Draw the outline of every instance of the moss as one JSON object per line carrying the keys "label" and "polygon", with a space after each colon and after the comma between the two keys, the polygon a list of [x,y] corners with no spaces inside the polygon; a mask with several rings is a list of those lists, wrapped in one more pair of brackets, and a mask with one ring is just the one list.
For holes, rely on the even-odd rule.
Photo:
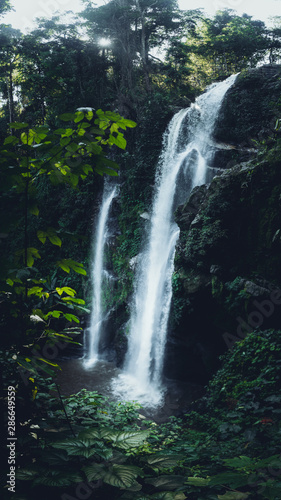
{"label": "moss", "polygon": [[281,268],[278,245],[273,243],[273,239],[277,230],[281,228],[281,216],[280,212],[281,196],[281,174],[279,162],[271,163],[265,161],[255,166],[250,164],[245,169],[237,168],[229,171],[224,176],[214,179],[200,208],[200,218],[197,223],[188,230],[185,226],[185,222],[188,218],[181,214],[180,224],[181,232],[178,258],[180,265],[201,269],[209,272],[210,266],[214,264],[221,266],[226,280],[232,279],[239,274],[244,276],[259,271],[266,279],[281,281]]}
{"label": "moss", "polygon": [[228,91],[227,96],[223,103],[219,122],[216,129],[215,136],[218,141],[229,142],[236,144],[248,142],[247,143],[253,146],[252,139],[260,137],[262,135],[267,138],[269,134],[268,133],[273,131],[272,122],[276,115],[281,90],[280,67],[278,67],[272,72],[268,71],[267,67],[263,67],[255,70],[244,72],[239,75],[234,86]]}
{"label": "moss", "polygon": [[198,268],[209,270],[212,260],[215,256],[223,242],[227,236],[226,230],[223,229],[220,220],[212,221],[210,218],[206,217],[201,228],[192,228],[188,233],[185,244],[184,251],[184,256],[186,261],[190,266],[195,264]]}
{"label": "moss", "polygon": [[261,401],[266,397],[279,393],[280,387],[280,378],[281,372],[279,363],[281,350],[281,332],[273,330],[266,330],[261,332],[255,331],[247,335],[245,339],[237,343],[233,352],[229,351],[222,358],[224,362],[222,367],[217,373],[209,385],[209,389],[213,400],[216,404],[224,402],[230,397],[237,399],[247,398],[250,391],[255,391],[255,401]]}

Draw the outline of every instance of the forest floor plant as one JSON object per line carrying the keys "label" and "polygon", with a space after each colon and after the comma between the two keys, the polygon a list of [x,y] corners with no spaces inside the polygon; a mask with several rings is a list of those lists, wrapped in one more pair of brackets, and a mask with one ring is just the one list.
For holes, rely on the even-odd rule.
{"label": "forest floor plant", "polygon": [[[172,417],[165,423],[157,424],[140,414],[140,405],[136,403],[112,402],[98,393],[84,390],[67,398],[58,395],[54,379],[37,378],[37,393],[30,397],[27,405],[26,395],[18,388],[17,405],[22,406],[17,445],[17,490],[13,498],[17,500],[49,499],[66,500],[80,499],[165,500],[247,500],[279,500],[281,493],[280,419],[280,365],[281,331],[254,331],[223,356],[221,369],[212,379],[207,389],[206,396],[196,402],[193,410],[181,417]],[[15,375],[16,359],[10,366],[9,383],[16,383]]]}

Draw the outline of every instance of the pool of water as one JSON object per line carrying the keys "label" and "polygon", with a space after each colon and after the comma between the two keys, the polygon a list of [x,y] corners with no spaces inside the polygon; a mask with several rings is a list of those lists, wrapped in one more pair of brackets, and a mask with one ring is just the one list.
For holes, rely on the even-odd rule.
{"label": "pool of water", "polygon": [[[86,368],[85,367],[82,359],[69,359],[58,362],[62,370],[58,374],[57,379],[62,395],[67,396],[72,395],[83,389],[91,391],[96,391],[114,401],[120,401],[120,395],[115,394],[112,388],[112,381],[118,378],[122,371],[116,367],[114,363],[99,360],[93,366]],[[190,409],[192,403],[203,395],[204,391],[203,387],[195,384],[179,382],[166,379],[162,402],[156,407],[147,405],[139,412],[159,423],[166,421],[172,415],[178,416],[182,415]]]}

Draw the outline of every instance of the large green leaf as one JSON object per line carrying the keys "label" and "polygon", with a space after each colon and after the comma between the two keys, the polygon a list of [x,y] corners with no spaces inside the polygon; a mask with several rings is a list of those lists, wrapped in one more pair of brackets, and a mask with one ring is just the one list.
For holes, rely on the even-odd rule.
{"label": "large green leaf", "polygon": [[67,128],[66,130],[65,128],[65,131],[63,135],[63,137],[70,137],[70,136],[74,135],[75,132],[76,131],[71,128]]}
{"label": "large green leaf", "polygon": [[90,110],[85,114],[85,118],[89,121],[91,121],[93,118],[94,114],[92,110]]}
{"label": "large green leaf", "polygon": [[114,441],[118,432],[113,429],[105,427],[100,427],[98,428],[88,429],[80,432],[78,437],[82,439],[91,439],[95,438],[99,440]]}
{"label": "large green leaf", "polygon": [[31,248],[27,248],[27,265],[28,267],[32,267],[35,258],[40,259],[41,259],[41,257],[37,249],[30,247]]}
{"label": "large green leaf", "polygon": [[32,145],[34,141],[36,136],[36,132],[34,130],[30,129],[29,128],[28,132],[23,132],[21,135],[21,140],[23,144],[31,146]]}
{"label": "large green leaf", "polygon": [[28,289],[28,296],[35,295],[40,296],[38,297],[42,297],[43,288],[38,286],[34,286],[34,287]]}
{"label": "large green leaf", "polygon": [[58,260],[57,265],[63,270],[68,273],[69,273],[71,268],[70,267],[67,261],[67,259],[63,259],[65,260],[59,261]]}
{"label": "large green leaf", "polygon": [[125,129],[128,127],[129,128],[133,128],[137,126],[137,123],[131,120],[123,118],[122,117],[120,121],[119,119],[117,123],[120,128]]}
{"label": "large green leaf", "polygon": [[64,313],[64,316],[67,320],[68,321],[72,322],[73,321],[79,324],[80,322],[79,318],[76,316],[72,314],[68,313]]}
{"label": "large green leaf", "polygon": [[121,149],[125,149],[127,144],[127,142],[122,133],[118,133],[116,137],[111,134],[109,138],[109,140],[110,144],[114,144]]}
{"label": "large green leaf", "polygon": [[76,114],[74,113],[65,113],[59,116],[59,118],[60,120],[65,121],[71,121],[75,120],[76,116]]}
{"label": "large green leaf", "polygon": [[5,145],[11,144],[13,145],[17,144],[19,142],[18,138],[17,138],[14,136],[9,136],[5,139],[4,144]]}
{"label": "large green leaf", "polygon": [[113,450],[108,448],[103,447],[105,448],[104,449],[100,448],[96,448],[95,454],[101,458],[106,461],[110,460],[113,456]]}
{"label": "large green leaf", "polygon": [[60,129],[56,129],[53,133],[57,135],[61,135],[61,137],[64,133],[65,135],[66,129],[62,128],[58,128]]}
{"label": "large green leaf", "polygon": [[281,468],[281,458],[280,454],[278,455],[274,455],[269,457],[265,459],[260,460],[257,462],[256,463],[256,468],[260,468],[270,466],[276,468]]}
{"label": "large green leaf", "polygon": [[30,480],[35,478],[40,472],[39,470],[25,469],[18,469],[16,473],[16,478],[19,480]]}
{"label": "large green leaf", "polygon": [[11,123],[9,125],[10,128],[17,129],[19,129],[17,130],[27,128],[30,126],[26,123],[15,122]]}
{"label": "large green leaf", "polygon": [[54,311],[50,311],[45,315],[45,319],[48,319],[49,317],[60,318],[61,315],[63,315],[63,312],[58,310],[52,310]]}
{"label": "large green leaf", "polygon": [[65,450],[69,454],[67,455],[82,456],[88,458],[95,454],[95,450],[93,446],[97,440],[91,439],[69,439],[64,441],[52,443],[52,447]]}
{"label": "large green leaf", "polygon": [[97,165],[96,167],[95,165],[95,172],[99,174],[100,175],[106,174],[112,176],[118,176],[118,173],[113,169],[112,169],[109,167],[101,165]]}
{"label": "large green leaf", "polygon": [[74,297],[76,293],[76,292],[73,288],[66,286],[62,287],[56,287],[56,291],[60,296],[64,293],[68,294],[69,296]]}
{"label": "large green leaf", "polygon": [[148,456],[147,459],[147,463],[153,467],[156,468],[168,468],[175,467],[179,461],[186,457],[182,454],[160,454],[156,453],[158,454],[153,454]]}
{"label": "large green leaf", "polygon": [[77,262],[71,259],[64,259],[62,260],[57,262],[57,265],[62,268],[65,272],[69,273],[71,269],[75,271],[75,272],[79,274],[85,275],[87,274],[85,268],[84,270],[83,264]]}
{"label": "large green leaf", "polygon": [[160,489],[167,490],[173,490],[182,486],[185,482],[185,478],[184,476],[176,475],[164,475],[157,477],[153,478],[149,478],[145,480],[146,483],[151,484],[155,487]]}
{"label": "large green leaf", "polygon": [[72,142],[66,147],[67,151],[68,151],[72,153],[74,153],[79,149],[79,145],[74,142]]}
{"label": "large green leaf", "polygon": [[75,113],[75,117],[74,122],[77,123],[81,122],[84,118],[84,113],[81,111],[79,111]]}
{"label": "large green leaf", "polygon": [[33,215],[38,216],[39,214],[39,210],[37,205],[36,204],[32,204],[29,208],[29,212]]}
{"label": "large green leaf", "polygon": [[146,439],[149,436],[150,432],[149,430],[145,430],[141,431],[121,432],[117,432],[108,437],[120,448],[123,449],[127,449],[140,446]]}
{"label": "large green leaf", "polygon": [[63,147],[68,145],[71,141],[71,138],[69,137],[63,137],[60,141],[60,145]]}
{"label": "large green leaf", "polygon": [[247,467],[254,464],[253,460],[250,458],[246,456],[240,456],[230,459],[224,459],[224,463],[228,466],[235,468],[242,468]]}
{"label": "large green leaf", "polygon": [[16,253],[17,256],[22,257],[23,261],[25,261],[25,256],[27,259],[27,267],[32,267],[34,262],[35,258],[40,259],[41,257],[37,249],[32,247],[30,247],[26,249],[26,252],[23,248],[23,250],[18,250]]}
{"label": "large green leaf", "polygon": [[46,126],[37,126],[39,127],[35,127],[34,130],[38,135],[44,134],[45,135],[49,133],[49,128]]}
{"label": "large green leaf", "polygon": [[209,478],[193,477],[188,477],[187,484],[195,486],[206,486],[210,483],[210,479]]}
{"label": "large green leaf", "polygon": [[117,132],[118,134],[119,126],[116,124],[118,123],[113,123],[110,128],[110,133]]}
{"label": "large green leaf", "polygon": [[249,475],[245,474],[236,472],[224,472],[226,473],[221,473],[217,475],[210,478],[209,483],[211,486],[216,485],[225,484],[229,486],[234,488],[243,486],[248,484]]}
{"label": "large green leaf", "polygon": [[159,492],[155,494],[150,496],[149,498],[157,500],[185,500],[186,498],[185,494],[182,492]]}
{"label": "large green leaf", "polygon": [[60,366],[56,363],[54,363],[44,358],[38,358],[39,361],[43,361],[42,362],[54,367],[59,369],[61,370]]}
{"label": "large green leaf", "polygon": [[[80,305],[85,305],[85,301],[83,299],[79,299],[67,296],[68,297],[62,297],[61,300],[65,302],[68,302]],[[85,310],[86,312],[88,311],[84,309],[86,308],[81,308],[81,310]]]}
{"label": "large green leaf", "polygon": [[100,439],[101,437],[101,435],[99,429],[95,428],[94,429],[90,429],[84,430],[79,433],[78,438],[83,440],[86,439],[94,439],[92,438]]}
{"label": "large green leaf", "polygon": [[87,477],[88,481],[92,481],[96,480],[101,479],[106,483],[119,488],[130,488],[136,484],[135,480],[137,476],[142,476],[142,470],[135,466],[126,465],[122,465],[116,464],[108,466],[104,464],[97,464],[95,463],[90,466],[83,468],[83,470]]}
{"label": "large green leaf", "polygon": [[116,121],[120,119],[121,117],[119,114],[111,111],[103,111],[100,109],[99,108],[96,112],[96,113],[99,117],[103,119],[105,116],[108,120],[112,121]]}
{"label": "large green leaf", "polygon": [[221,500],[246,500],[251,494],[252,493],[246,492],[247,493],[239,492],[228,492],[223,495],[218,495],[218,499]]}
{"label": "large green leaf", "polygon": [[74,471],[70,473],[70,472],[66,473],[56,470],[55,471],[53,468],[44,474],[40,474],[40,476],[36,478],[33,482],[34,485],[41,485],[53,487],[59,487],[68,486],[74,483],[79,483],[83,481],[82,477],[79,473]]}

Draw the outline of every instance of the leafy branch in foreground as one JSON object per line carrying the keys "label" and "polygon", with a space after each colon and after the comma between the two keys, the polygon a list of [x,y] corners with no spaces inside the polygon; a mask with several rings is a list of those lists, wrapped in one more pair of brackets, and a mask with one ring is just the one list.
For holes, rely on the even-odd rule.
{"label": "leafy branch in foreground", "polygon": [[[63,246],[60,231],[51,226],[39,228],[34,235],[34,222],[40,215],[39,188],[42,183],[50,183],[54,185],[67,185],[74,189],[78,189],[81,182],[93,174],[117,176],[118,165],[108,157],[110,149],[114,146],[125,150],[126,142],[123,132],[128,128],[136,127],[135,123],[122,117],[116,113],[86,108],[73,113],[67,113],[60,116],[60,120],[67,125],[52,131],[46,126],[30,128],[27,123],[10,123],[11,133],[0,148],[0,185],[1,195],[0,202],[7,215],[0,223],[1,242],[4,242],[4,256],[1,271],[1,299],[4,312],[1,321],[9,335],[8,342],[16,347],[16,354],[21,367],[31,372],[33,377],[39,368],[51,374],[51,367],[58,368],[57,364],[49,360],[42,353],[46,348],[60,342],[73,342],[73,334],[81,334],[79,312],[87,312],[84,300],[77,297],[75,290],[62,281],[50,288],[48,284],[49,278],[43,278],[39,268],[42,254],[35,243],[36,235],[42,246],[52,244],[59,249]],[[87,275],[83,264],[69,258],[63,258],[60,251],[60,257],[54,265],[68,274],[72,271],[83,276]]]}

